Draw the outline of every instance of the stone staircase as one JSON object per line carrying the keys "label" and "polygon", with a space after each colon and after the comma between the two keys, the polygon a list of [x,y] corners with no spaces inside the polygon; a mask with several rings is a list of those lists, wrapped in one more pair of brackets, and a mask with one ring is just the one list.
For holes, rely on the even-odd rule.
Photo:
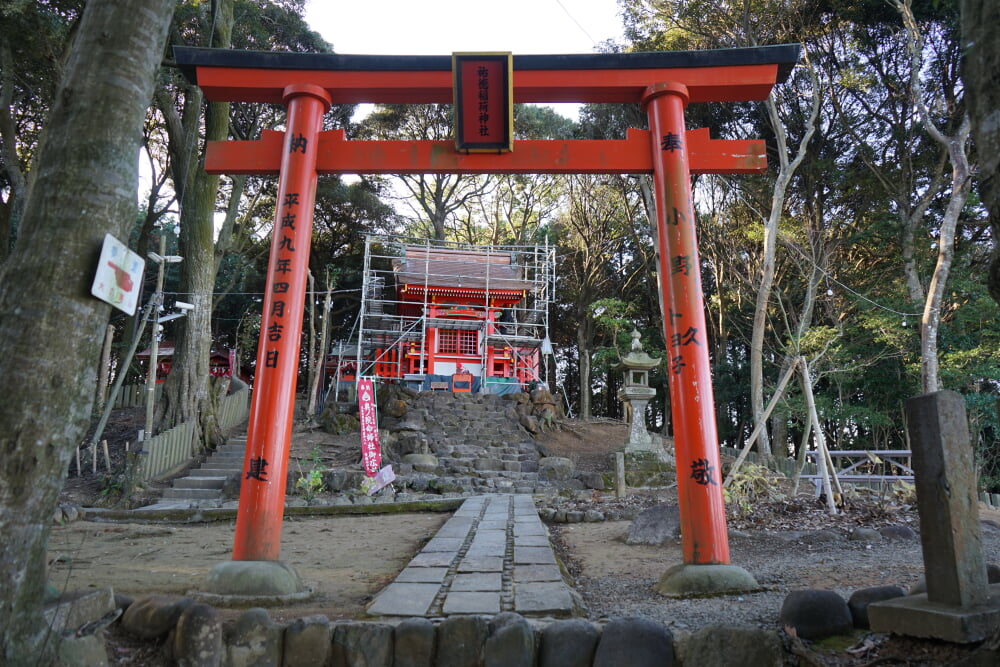
{"label": "stone staircase", "polygon": [[481,394],[421,392],[394,406],[383,414],[383,424],[394,436],[394,448],[401,458],[400,473],[404,480],[426,476],[430,488],[440,492],[503,492],[532,493],[552,486],[549,482],[539,479],[539,453],[536,443],[520,424],[516,401],[496,395]]}
{"label": "stone staircase", "polygon": [[223,487],[230,476],[241,474],[247,439],[243,436],[229,439],[226,444],[221,446],[199,467],[189,471],[188,476],[175,479],[171,488],[164,490],[162,500],[171,503],[179,503],[223,499]]}

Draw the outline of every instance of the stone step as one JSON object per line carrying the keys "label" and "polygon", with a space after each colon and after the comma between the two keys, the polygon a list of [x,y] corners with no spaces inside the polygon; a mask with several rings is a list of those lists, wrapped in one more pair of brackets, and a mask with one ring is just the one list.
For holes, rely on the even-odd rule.
{"label": "stone step", "polygon": [[217,489],[184,489],[170,488],[163,491],[163,499],[178,499],[201,500],[212,500],[221,498],[221,491]]}
{"label": "stone step", "polygon": [[211,477],[201,476],[188,476],[190,477],[180,478],[173,481],[173,489],[222,489],[227,478],[223,476],[215,476]]}
{"label": "stone step", "polygon": [[206,464],[200,468],[189,471],[189,477],[227,477],[231,474],[241,472],[242,467],[216,466],[210,466]]}

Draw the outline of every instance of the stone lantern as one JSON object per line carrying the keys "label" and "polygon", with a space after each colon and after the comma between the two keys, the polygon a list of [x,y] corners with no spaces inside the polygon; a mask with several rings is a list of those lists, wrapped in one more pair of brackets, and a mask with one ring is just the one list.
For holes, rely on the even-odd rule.
{"label": "stone lantern", "polygon": [[619,367],[624,373],[624,386],[618,391],[618,398],[628,405],[631,418],[629,437],[625,449],[626,453],[651,452],[662,458],[666,456],[659,438],[655,438],[648,433],[645,427],[645,410],[648,403],[656,394],[656,389],[649,387],[649,371],[660,364],[660,360],[651,357],[643,351],[640,339],[640,333],[633,329],[631,349],[630,353],[624,357]]}

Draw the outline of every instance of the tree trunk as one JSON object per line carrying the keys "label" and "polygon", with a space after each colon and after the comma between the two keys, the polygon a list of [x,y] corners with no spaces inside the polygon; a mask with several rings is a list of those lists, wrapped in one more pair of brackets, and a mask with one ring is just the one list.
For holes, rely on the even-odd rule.
{"label": "tree trunk", "polygon": [[[181,269],[180,291],[195,307],[178,324],[171,372],[165,383],[157,423],[160,430],[186,422],[194,422],[197,426],[198,438],[206,448],[212,448],[223,440],[217,412],[219,406],[209,395],[211,343],[211,317],[217,264],[214,249],[215,206],[221,177],[205,173],[197,152],[198,113],[185,114],[185,125],[180,135],[173,133],[170,138],[171,143],[180,139],[187,150],[179,155],[183,160],[175,171],[175,181],[184,181],[181,196],[180,251],[184,259]],[[206,141],[227,139],[229,130],[229,103],[210,102],[206,105],[205,128]],[[217,14],[212,17],[214,32],[209,38],[213,47],[226,47],[230,45],[233,20],[232,0],[223,0],[215,5]],[[193,85],[188,88],[188,94],[200,103],[201,93]],[[199,103],[188,105],[193,109],[200,107]]]}
{"label": "tree trunk", "polygon": [[[784,208],[785,194],[795,172],[805,157],[807,147],[815,131],[821,100],[820,85],[810,64],[813,88],[811,108],[805,131],[793,159],[789,160],[785,132],[773,95],[766,102],[768,116],[777,140],[777,153],[780,165],[773,192],[770,212],[764,227],[764,254],[754,313],[750,352],[751,370],[751,405],[756,427],[760,426],[764,408],[763,385],[763,346],[769,300],[774,278],[777,230]],[[758,439],[758,450],[762,456],[772,455],[766,429],[760,428]]]}
{"label": "tree trunk", "polygon": [[1000,39],[996,27],[1000,22],[1000,5],[994,0],[962,0],[962,43],[965,47],[963,78],[979,163],[979,190],[981,199],[989,211],[994,244],[987,279],[987,286],[993,299],[1000,305],[1000,241],[1000,179],[1000,100]]}
{"label": "tree trunk", "polygon": [[938,258],[925,301],[921,324],[921,376],[923,392],[930,393],[939,390],[937,344],[941,305],[954,252],[955,234],[959,217],[966,203],[971,185],[971,169],[968,159],[967,144],[971,128],[969,115],[964,113],[954,135],[948,136],[938,129],[927,106],[921,79],[923,67],[923,39],[912,12],[911,0],[893,0],[893,4],[899,13],[906,31],[910,60],[911,93],[920,116],[922,126],[933,139],[946,150],[952,166],[952,174],[948,204],[941,220],[938,242]]}
{"label": "tree trunk", "polygon": [[0,451],[5,456],[0,471],[0,639],[0,662],[7,665],[46,664],[57,637],[48,635],[40,610],[46,582],[45,561],[51,519],[73,450],[85,434],[93,404],[100,350],[111,307],[89,295],[95,264],[106,232],[125,240],[136,217],[137,159],[142,127],[174,4],[173,0],[90,0],[86,6],[75,42],[50,114],[36,164],[34,183],[27,196],[17,246],[0,272],[0,337],[6,348],[0,359],[0,377],[17,391],[9,391],[0,405]]}
{"label": "tree trunk", "polygon": [[593,335],[593,323],[589,315],[583,314],[580,319],[576,330],[577,336],[580,402],[580,419],[587,421],[592,418],[591,358]]}

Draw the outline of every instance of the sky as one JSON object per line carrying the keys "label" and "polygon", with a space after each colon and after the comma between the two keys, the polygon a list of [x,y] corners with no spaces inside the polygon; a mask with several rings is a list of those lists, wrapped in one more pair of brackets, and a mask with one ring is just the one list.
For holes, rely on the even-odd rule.
{"label": "sky", "polygon": [[616,0],[451,0],[307,0],[306,18],[312,29],[320,33],[340,54],[429,55],[448,55],[457,51],[508,51],[514,54],[554,54],[593,53],[595,45],[610,38],[620,41],[621,27]]}
{"label": "sky", "polygon": [[[478,52],[491,51],[510,52],[516,55],[593,53],[597,45],[609,39],[621,42],[621,24],[616,0],[446,0],[307,0],[306,19],[311,28],[321,34],[340,54],[409,55],[449,55],[454,52]],[[573,119],[578,118],[579,104],[551,104],[556,112]],[[371,108],[362,104],[355,119],[367,114]]]}

